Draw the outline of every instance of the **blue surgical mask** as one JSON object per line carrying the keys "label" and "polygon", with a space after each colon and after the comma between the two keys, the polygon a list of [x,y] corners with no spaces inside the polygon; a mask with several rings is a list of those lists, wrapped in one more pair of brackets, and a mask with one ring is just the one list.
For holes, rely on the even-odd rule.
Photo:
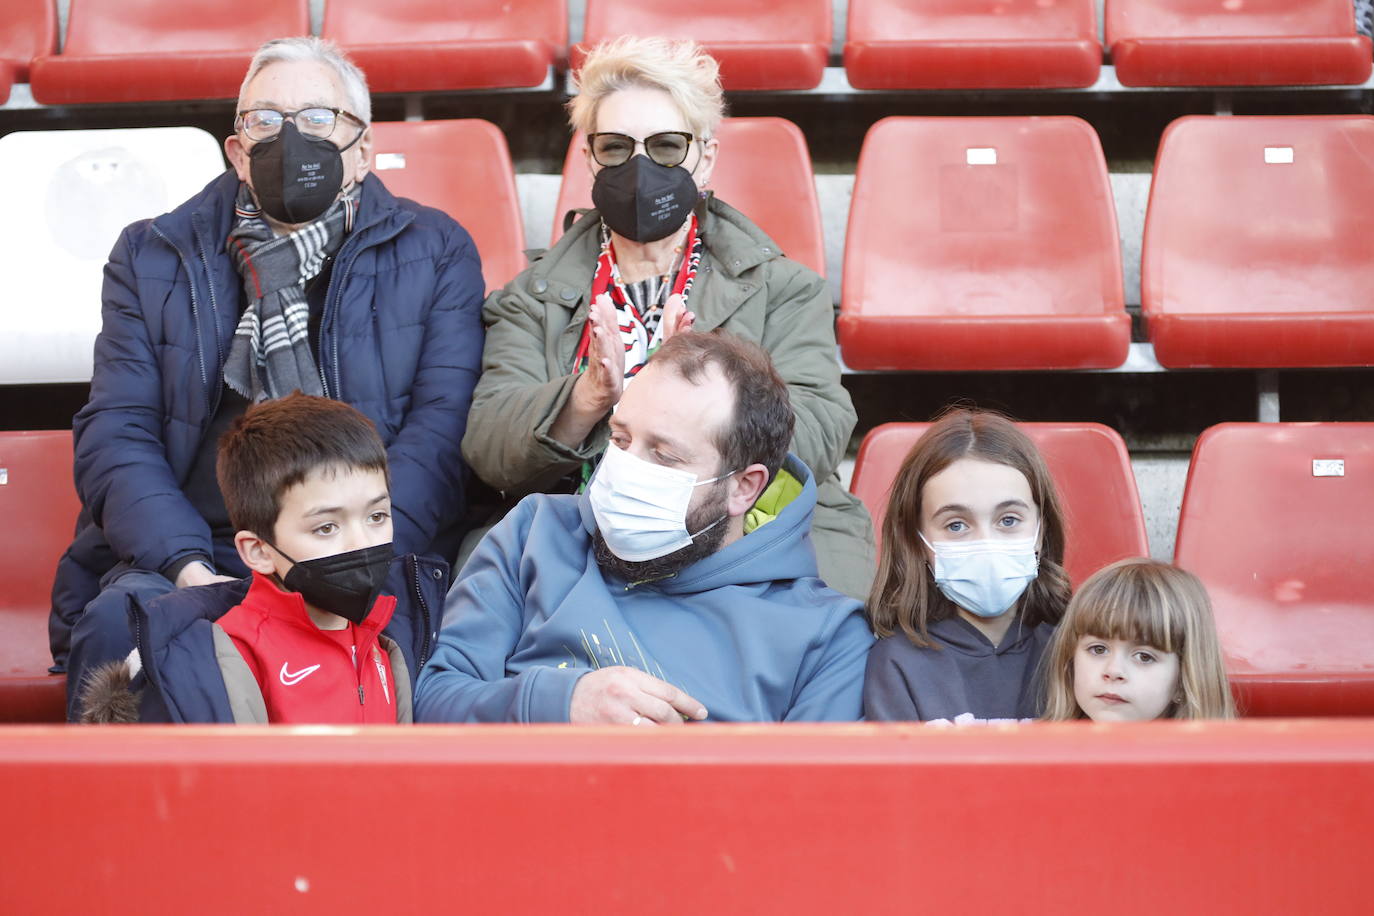
{"label": "blue surgical mask", "polygon": [[1038,574],[1037,534],[1026,538],[1000,538],[984,540],[933,543],[917,533],[934,554],[933,573],[936,585],[947,598],[961,608],[979,617],[992,618],[1000,616],[1010,609]]}

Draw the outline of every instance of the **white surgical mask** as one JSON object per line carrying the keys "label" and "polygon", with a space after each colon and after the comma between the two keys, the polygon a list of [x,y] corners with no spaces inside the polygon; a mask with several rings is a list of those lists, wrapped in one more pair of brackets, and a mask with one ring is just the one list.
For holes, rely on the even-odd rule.
{"label": "white surgical mask", "polygon": [[727,474],[699,481],[693,473],[661,466],[638,458],[611,443],[607,448],[588,489],[589,501],[601,535],[614,555],[627,562],[641,562],[659,558],[689,545],[694,538],[724,520],[725,515],[696,533],[688,533],[686,526],[686,516],[694,488],[725,478]]}
{"label": "white surgical mask", "polygon": [[960,607],[979,617],[990,618],[999,616],[1007,611],[1037,576],[1038,570],[1037,535],[1019,539],[1003,538],[957,542],[941,541],[933,543],[917,532],[934,554],[933,574],[937,586],[946,597]]}

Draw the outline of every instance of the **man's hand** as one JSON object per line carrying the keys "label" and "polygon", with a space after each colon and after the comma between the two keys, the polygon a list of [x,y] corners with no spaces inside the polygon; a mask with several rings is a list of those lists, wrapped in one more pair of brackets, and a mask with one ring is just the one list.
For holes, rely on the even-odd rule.
{"label": "man's hand", "polygon": [[630,667],[614,666],[597,670],[580,678],[572,694],[569,716],[570,722],[582,724],[682,725],[685,718],[699,720],[707,718],[707,711],[701,703],[672,685]]}
{"label": "man's hand", "polygon": [[201,561],[193,561],[184,566],[177,576],[174,584],[179,588],[204,585],[227,581],[233,581],[234,577],[217,574]]}
{"label": "man's hand", "polygon": [[674,294],[667,299],[661,320],[662,324],[662,340],[666,342],[677,334],[691,331],[696,315],[686,309],[685,300],[681,294]]}

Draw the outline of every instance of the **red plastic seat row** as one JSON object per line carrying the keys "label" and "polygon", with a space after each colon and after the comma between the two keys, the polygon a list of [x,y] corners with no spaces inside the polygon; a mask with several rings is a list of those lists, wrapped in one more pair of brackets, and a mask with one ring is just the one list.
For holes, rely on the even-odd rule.
{"label": "red plastic seat row", "polygon": [[10,520],[0,531],[0,722],[64,721],[65,715],[65,677],[46,673],[52,661],[47,637],[51,587],[57,562],[72,539],[79,505],[72,482],[72,436],[70,431],[0,432],[0,514]]}
{"label": "red plastic seat row", "polygon": [[[1193,454],[1177,534],[1174,562],[1198,575],[1209,589],[1229,676],[1245,714],[1265,716],[1374,715],[1374,601],[1370,597],[1367,572],[1374,567],[1374,544],[1367,525],[1374,509],[1374,423],[1229,423],[1210,428],[1199,438]],[[1066,567],[1075,584],[1116,558],[1148,554],[1139,501],[1125,448],[1116,432],[1095,424],[1026,424],[1021,426],[1039,446],[1058,485],[1068,524]],[[865,502],[880,529],[894,478],[904,458],[929,424],[891,424],[876,427],[863,439],[850,488]]]}
{"label": "red plastic seat row", "polygon": [[[152,101],[235,97],[254,49],[270,38],[310,33],[308,0],[202,0],[190,5],[169,0],[72,0],[66,44],[61,54],[54,54],[51,41],[33,63],[32,86],[35,99],[46,104]],[[327,4],[321,35],[337,42],[352,54],[368,76],[373,92],[395,92],[536,86],[544,80],[567,44],[566,0],[468,0],[460,10],[438,0],[401,0],[383,5],[357,0],[332,0]]]}
{"label": "red plastic seat row", "polygon": [[[10,79],[24,79],[32,57],[34,98],[47,104],[144,101],[232,97],[250,52],[268,38],[308,32],[309,18],[305,0],[203,0],[191,7],[168,0],[71,0],[67,47],[55,55],[56,27],[53,0],[15,0],[16,15],[0,28],[0,92]],[[850,0],[844,58],[849,82],[860,89],[1067,88],[1093,85],[1102,60],[1093,0]],[[1371,75],[1370,40],[1356,34],[1349,0],[1110,0],[1105,31],[1119,78],[1126,86],[1360,84]],[[568,32],[566,0],[470,0],[459,13],[442,0],[402,0],[382,6],[363,0],[330,0],[320,33],[343,44],[366,70],[375,92],[413,92],[537,86],[563,58]],[[832,33],[830,0],[701,0],[687,8],[674,0],[587,0],[583,43],[572,49],[571,62],[577,67],[589,45],[624,33],[699,39],[721,62],[724,84],[730,90],[798,90],[819,86],[829,55]]]}
{"label": "red plastic seat row", "polygon": [[[1121,366],[1129,343],[1114,206],[1100,147],[1091,126],[1074,118],[895,118],[883,119],[870,130],[860,155],[849,222],[838,336],[844,360],[852,369],[942,371],[1107,368]],[[1195,117],[1183,117],[1165,132],[1155,166],[1142,253],[1142,308],[1157,360],[1168,368],[1374,366],[1374,262],[1367,242],[1374,234],[1374,118],[1364,116]]]}

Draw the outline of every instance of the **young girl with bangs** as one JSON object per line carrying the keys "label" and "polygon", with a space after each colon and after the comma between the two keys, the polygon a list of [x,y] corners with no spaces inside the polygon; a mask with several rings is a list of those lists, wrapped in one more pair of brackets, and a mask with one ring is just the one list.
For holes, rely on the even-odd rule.
{"label": "young girl with bangs", "polygon": [[869,603],[870,620],[880,640],[870,653],[863,690],[866,719],[962,722],[1034,718],[1039,712],[1039,661],[1068,602],[1070,587],[1063,565],[1064,526],[1054,483],[1036,446],[1008,418],[988,411],[957,409],[942,415],[912,448],[896,476],[883,525],[880,565]]}
{"label": "young girl with bangs", "polygon": [[1172,565],[1144,558],[1123,560],[1102,569],[1085,581],[1073,597],[1047,654],[1047,693],[1044,718],[1050,720],[1138,721],[1159,718],[1192,719],[1228,719],[1236,716],[1207,593],[1197,577]]}

